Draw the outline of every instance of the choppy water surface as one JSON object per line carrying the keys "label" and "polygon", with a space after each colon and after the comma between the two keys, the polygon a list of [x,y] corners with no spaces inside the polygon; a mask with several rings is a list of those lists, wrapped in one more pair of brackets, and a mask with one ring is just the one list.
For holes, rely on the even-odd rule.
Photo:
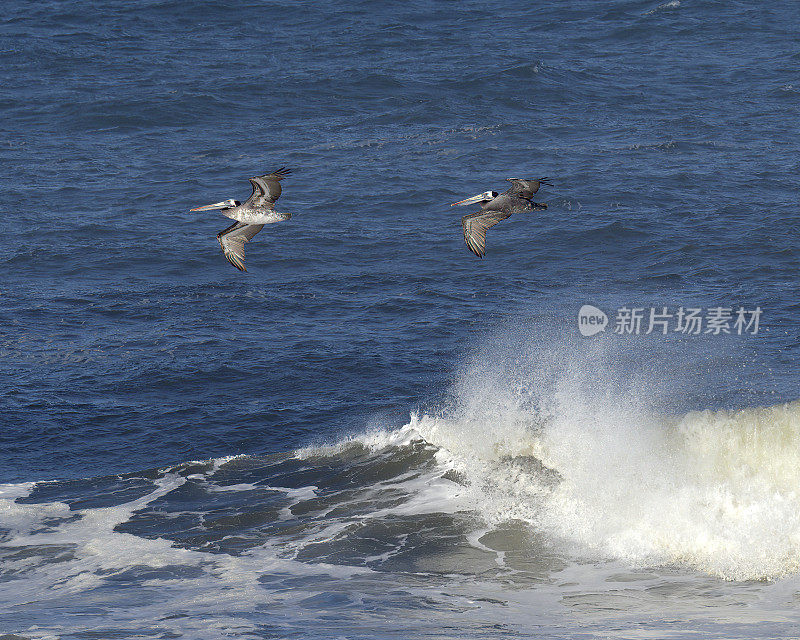
{"label": "choppy water surface", "polygon": [[[0,294],[0,632],[24,638],[268,638],[797,637],[800,549],[797,273],[800,17],[788,2],[557,2],[537,7],[479,3],[182,3],[154,1],[6,3],[0,14],[0,176],[3,284]],[[247,275],[226,264],[214,237],[228,222],[214,212],[189,213],[195,206],[250,194],[246,177],[290,165],[279,209],[294,214],[290,222],[265,228],[247,247]],[[548,210],[514,216],[488,232],[487,258],[478,261],[464,246],[455,200],[502,186],[508,176],[546,176],[555,183],[538,194]],[[621,307],[763,309],[759,333],[614,335],[615,315]],[[595,337],[579,336],[575,315],[584,303],[606,310],[612,325]]]}

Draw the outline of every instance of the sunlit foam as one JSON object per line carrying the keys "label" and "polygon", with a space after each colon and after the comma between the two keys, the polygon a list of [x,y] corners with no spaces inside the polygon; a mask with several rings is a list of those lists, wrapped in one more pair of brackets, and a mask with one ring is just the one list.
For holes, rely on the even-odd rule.
{"label": "sunlit foam", "polygon": [[621,560],[634,566],[676,564],[734,580],[770,578],[798,571],[800,559],[800,402],[738,411],[707,411],[673,415],[663,411],[674,389],[666,370],[614,371],[622,360],[607,350],[609,342],[587,346],[582,342],[578,349],[553,351],[539,345],[497,345],[481,351],[465,368],[454,390],[450,410],[440,415],[414,415],[402,429],[363,437],[364,446],[397,446],[417,436],[438,448],[437,459],[443,469],[456,469],[465,480],[468,502],[491,524],[520,519],[549,536],[553,544],[566,545],[578,553]]}

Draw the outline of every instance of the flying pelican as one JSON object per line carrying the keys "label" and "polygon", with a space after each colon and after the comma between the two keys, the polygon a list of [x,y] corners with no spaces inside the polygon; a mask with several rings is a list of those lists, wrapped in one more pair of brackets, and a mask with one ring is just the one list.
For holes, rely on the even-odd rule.
{"label": "flying pelican", "polygon": [[515,213],[536,210],[542,210],[547,208],[546,203],[537,203],[532,201],[533,195],[537,193],[541,185],[553,186],[548,177],[536,179],[506,178],[512,186],[501,195],[494,191],[488,191],[452,204],[451,206],[463,206],[471,204],[480,204],[481,210],[462,217],[462,223],[466,245],[477,256],[483,258],[485,254],[486,230]]}
{"label": "flying pelican", "polygon": [[238,200],[230,199],[220,202],[195,208],[190,211],[201,211],[220,209],[223,215],[237,221],[216,235],[226,258],[233,266],[242,271],[247,271],[244,262],[244,243],[250,241],[265,225],[290,219],[292,214],[276,212],[273,206],[282,193],[280,181],[292,171],[283,167],[273,172],[248,179],[253,187],[252,195],[242,205]]}

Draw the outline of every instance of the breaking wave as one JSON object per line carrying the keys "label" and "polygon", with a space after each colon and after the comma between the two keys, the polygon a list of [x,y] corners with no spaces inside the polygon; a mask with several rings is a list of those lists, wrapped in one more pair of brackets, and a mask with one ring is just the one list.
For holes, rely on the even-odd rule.
{"label": "breaking wave", "polygon": [[518,520],[579,555],[617,559],[635,566],[678,564],[730,580],[774,578],[798,571],[800,558],[800,401],[766,407],[696,411],[674,416],[663,413],[664,389],[640,379],[623,382],[598,375],[608,363],[601,357],[588,367],[585,359],[577,369],[541,355],[532,360],[517,352],[509,365],[507,354],[501,367],[477,360],[464,371],[450,410],[438,414],[418,413],[401,429],[378,431],[354,439],[375,450],[421,440],[435,447],[437,464],[471,494],[467,500],[491,527]]}

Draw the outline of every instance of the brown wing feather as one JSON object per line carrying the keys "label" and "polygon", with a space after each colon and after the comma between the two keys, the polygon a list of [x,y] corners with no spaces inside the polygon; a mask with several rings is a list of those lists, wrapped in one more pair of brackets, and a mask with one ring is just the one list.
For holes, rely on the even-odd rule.
{"label": "brown wing feather", "polygon": [[475,213],[466,215],[462,219],[462,224],[466,244],[471,251],[481,258],[485,256],[486,230],[503,220],[509,217],[512,213],[503,211],[480,211]]}
{"label": "brown wing feather", "polygon": [[538,191],[541,185],[552,186],[552,183],[548,177],[538,178],[539,179],[529,178],[524,179],[520,178],[507,178],[506,180],[512,183],[512,189],[521,196],[527,198],[532,198]]}
{"label": "brown wing feather", "polygon": [[250,225],[240,222],[236,222],[232,225],[219,233],[218,232],[217,238],[227,260],[235,267],[241,271],[247,271],[244,262],[245,253],[244,244],[249,241],[263,228],[263,224]]}
{"label": "brown wing feather", "polygon": [[283,167],[271,173],[254,177],[248,179],[253,187],[253,191],[249,199],[245,202],[245,206],[251,206],[271,208],[283,192],[279,181],[291,173],[291,170]]}

